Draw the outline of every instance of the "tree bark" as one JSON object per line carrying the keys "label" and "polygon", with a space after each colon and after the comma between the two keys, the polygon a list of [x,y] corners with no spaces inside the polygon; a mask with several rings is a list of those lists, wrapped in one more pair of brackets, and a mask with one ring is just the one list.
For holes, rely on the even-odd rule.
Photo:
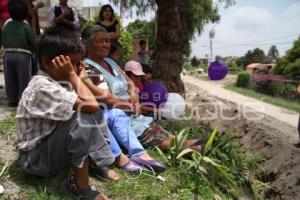
{"label": "tree bark", "polygon": [[183,5],[183,0],[175,0],[171,1],[161,0],[156,0],[157,6],[158,6],[157,13],[157,28],[156,43],[155,60],[153,64],[153,75],[154,79],[159,80],[166,86],[169,92],[184,93],[184,85],[180,77],[184,60],[183,55],[184,46],[189,40],[185,18],[185,11]]}

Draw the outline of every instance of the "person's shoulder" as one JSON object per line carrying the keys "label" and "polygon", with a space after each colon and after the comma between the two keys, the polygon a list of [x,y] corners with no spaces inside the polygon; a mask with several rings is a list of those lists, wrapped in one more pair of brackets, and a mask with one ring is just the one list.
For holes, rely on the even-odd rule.
{"label": "person's shoulder", "polygon": [[58,82],[57,82],[49,77],[45,75],[36,75],[34,76],[33,76],[30,82],[31,85],[39,86],[39,88],[46,88],[52,85],[56,85],[57,86],[59,85]]}

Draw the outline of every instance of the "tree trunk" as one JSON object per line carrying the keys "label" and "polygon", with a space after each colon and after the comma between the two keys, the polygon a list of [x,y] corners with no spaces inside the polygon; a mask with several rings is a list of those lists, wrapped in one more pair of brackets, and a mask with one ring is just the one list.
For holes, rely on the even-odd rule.
{"label": "tree trunk", "polygon": [[184,60],[183,57],[183,52],[185,44],[189,41],[186,24],[184,20],[185,16],[185,12],[183,8],[183,1],[181,0],[165,1],[167,0],[156,0],[157,6],[158,6],[157,13],[157,28],[156,43],[155,60],[153,66],[153,75],[154,79],[160,80],[167,88],[169,92],[173,92],[184,93],[184,85],[180,77]]}

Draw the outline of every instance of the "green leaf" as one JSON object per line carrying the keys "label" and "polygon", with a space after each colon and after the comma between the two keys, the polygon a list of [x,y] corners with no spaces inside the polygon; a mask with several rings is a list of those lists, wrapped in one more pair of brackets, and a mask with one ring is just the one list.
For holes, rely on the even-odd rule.
{"label": "green leaf", "polygon": [[155,148],[163,159],[165,161],[163,162],[168,162],[169,159],[168,158],[164,152],[159,148],[156,146],[155,147]]}
{"label": "green leaf", "polygon": [[211,149],[212,145],[213,142],[217,132],[217,127],[216,127],[210,136],[209,139],[206,144],[205,147],[203,155],[207,155],[208,151]]}
{"label": "green leaf", "polygon": [[175,158],[178,159],[187,154],[192,152],[196,152],[195,151],[189,148],[185,149],[179,153],[177,157]]}

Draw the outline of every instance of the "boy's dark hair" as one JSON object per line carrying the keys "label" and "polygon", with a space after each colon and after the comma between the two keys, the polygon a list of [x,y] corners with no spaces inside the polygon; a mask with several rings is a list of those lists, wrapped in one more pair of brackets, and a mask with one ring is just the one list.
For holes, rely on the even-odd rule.
{"label": "boy's dark hair", "polygon": [[152,67],[149,65],[145,64],[141,64],[143,71],[145,74],[152,74]]}
{"label": "boy's dark hair", "polygon": [[121,46],[120,42],[119,42],[115,40],[111,40],[110,46],[110,50],[109,55],[111,55],[115,52],[120,48],[121,48]]}
{"label": "boy's dark hair", "polygon": [[147,43],[145,40],[140,40],[139,43],[140,47],[141,46]]}
{"label": "boy's dark hair", "polygon": [[114,17],[114,11],[111,5],[110,4],[106,4],[102,6],[99,13],[99,18],[102,22],[104,20],[103,13],[108,7],[111,11],[111,16],[109,20],[112,21],[113,21]]}
{"label": "boy's dark hair", "polygon": [[23,21],[24,20],[28,17],[28,9],[26,0],[10,0],[8,4],[8,9],[10,16],[13,20],[19,21]]}
{"label": "boy's dark hair", "polygon": [[40,65],[42,66],[41,60],[45,57],[50,59],[51,60],[55,58],[56,56],[73,53],[79,53],[84,54],[84,47],[79,38],[75,36],[76,35],[71,32],[60,28],[55,27],[57,28],[49,28],[45,30],[45,31],[40,37],[38,44],[38,57]]}

